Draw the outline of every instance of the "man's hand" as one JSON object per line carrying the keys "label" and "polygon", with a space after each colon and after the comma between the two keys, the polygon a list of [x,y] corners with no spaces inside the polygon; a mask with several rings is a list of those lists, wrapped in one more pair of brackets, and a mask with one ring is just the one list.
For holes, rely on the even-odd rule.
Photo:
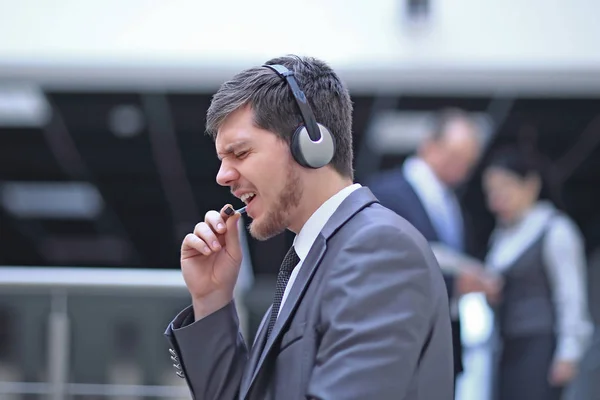
{"label": "man's hand", "polygon": [[502,287],[502,282],[500,278],[486,273],[485,269],[481,266],[474,264],[473,265],[463,266],[460,273],[457,275],[456,284],[456,292],[462,295],[470,293],[484,292],[488,300],[497,301],[499,300]]}
{"label": "man's hand", "polygon": [[462,295],[469,293],[484,292],[486,287],[486,277],[484,268],[480,264],[470,263],[461,266],[460,271],[457,276],[456,283],[456,292]]}
{"label": "man's hand", "polygon": [[561,361],[560,360],[554,362],[551,367],[548,378],[551,386],[561,387],[567,385],[575,376],[577,372],[577,366],[575,362],[565,360]]}
{"label": "man's hand", "polygon": [[486,299],[490,306],[494,306],[500,303],[502,296],[502,291],[504,284],[504,282],[502,278],[498,276],[486,275],[484,278],[484,291]]}
{"label": "man's hand", "polygon": [[183,241],[181,251],[181,266],[184,279],[191,296],[196,320],[203,318],[228,304],[233,298],[233,292],[240,268],[242,257],[237,225],[240,214],[235,212],[230,205],[226,205],[220,212],[210,211],[206,213],[204,222],[198,223],[195,227],[194,232],[187,235]]}

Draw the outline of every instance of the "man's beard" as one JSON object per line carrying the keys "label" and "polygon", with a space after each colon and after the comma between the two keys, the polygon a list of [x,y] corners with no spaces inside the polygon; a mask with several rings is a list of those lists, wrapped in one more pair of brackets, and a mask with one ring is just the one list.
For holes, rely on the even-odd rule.
{"label": "man's beard", "polygon": [[278,201],[272,205],[270,209],[265,210],[265,213],[260,222],[254,220],[249,227],[250,233],[255,239],[263,241],[271,238],[285,231],[289,225],[289,212],[293,209],[297,207],[300,202],[302,195],[302,188],[300,184],[300,177],[290,164],[288,171],[286,183],[279,195]]}

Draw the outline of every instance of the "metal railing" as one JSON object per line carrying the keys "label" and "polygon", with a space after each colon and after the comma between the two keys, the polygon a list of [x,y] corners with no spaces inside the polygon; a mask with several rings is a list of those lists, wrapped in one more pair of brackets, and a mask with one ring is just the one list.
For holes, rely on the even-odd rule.
{"label": "metal railing", "polygon": [[[180,386],[96,384],[69,382],[70,342],[71,322],[69,318],[69,301],[73,296],[104,295],[125,295],[130,296],[149,295],[153,298],[163,296],[185,300],[188,295],[180,270],[162,270],[83,268],[7,267],[0,267],[0,292],[4,295],[44,294],[50,296],[50,310],[47,320],[47,382],[0,382],[0,397],[9,394],[33,394],[46,395],[53,400],[64,400],[72,396],[84,395],[107,396],[133,396],[163,398],[189,398],[189,392],[183,380]],[[165,351],[168,346],[165,340]]]}

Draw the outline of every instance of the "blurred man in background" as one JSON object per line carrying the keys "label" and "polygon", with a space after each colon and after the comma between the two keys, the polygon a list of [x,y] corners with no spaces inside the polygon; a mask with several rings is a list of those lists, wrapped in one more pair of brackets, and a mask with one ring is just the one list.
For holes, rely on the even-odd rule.
{"label": "blurred man in background", "polygon": [[460,319],[458,313],[458,300],[461,295],[473,292],[485,292],[492,297],[498,294],[499,282],[485,274],[483,266],[479,260],[468,255],[468,229],[454,189],[465,180],[478,160],[481,152],[481,136],[476,124],[466,113],[455,109],[441,111],[437,116],[427,138],[419,147],[416,155],[409,157],[402,166],[375,175],[366,183],[381,203],[409,221],[423,234],[430,243],[443,272],[450,300],[453,337],[455,377],[463,370]]}

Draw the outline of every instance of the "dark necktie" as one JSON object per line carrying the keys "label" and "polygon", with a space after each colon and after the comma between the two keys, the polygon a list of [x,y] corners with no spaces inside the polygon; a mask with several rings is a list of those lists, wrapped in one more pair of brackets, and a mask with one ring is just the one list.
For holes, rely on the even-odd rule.
{"label": "dark necktie", "polygon": [[294,267],[298,264],[300,260],[293,246],[292,246],[287,253],[281,265],[278,273],[275,294],[267,331],[267,340],[270,335],[277,318],[282,299],[288,282]]}

